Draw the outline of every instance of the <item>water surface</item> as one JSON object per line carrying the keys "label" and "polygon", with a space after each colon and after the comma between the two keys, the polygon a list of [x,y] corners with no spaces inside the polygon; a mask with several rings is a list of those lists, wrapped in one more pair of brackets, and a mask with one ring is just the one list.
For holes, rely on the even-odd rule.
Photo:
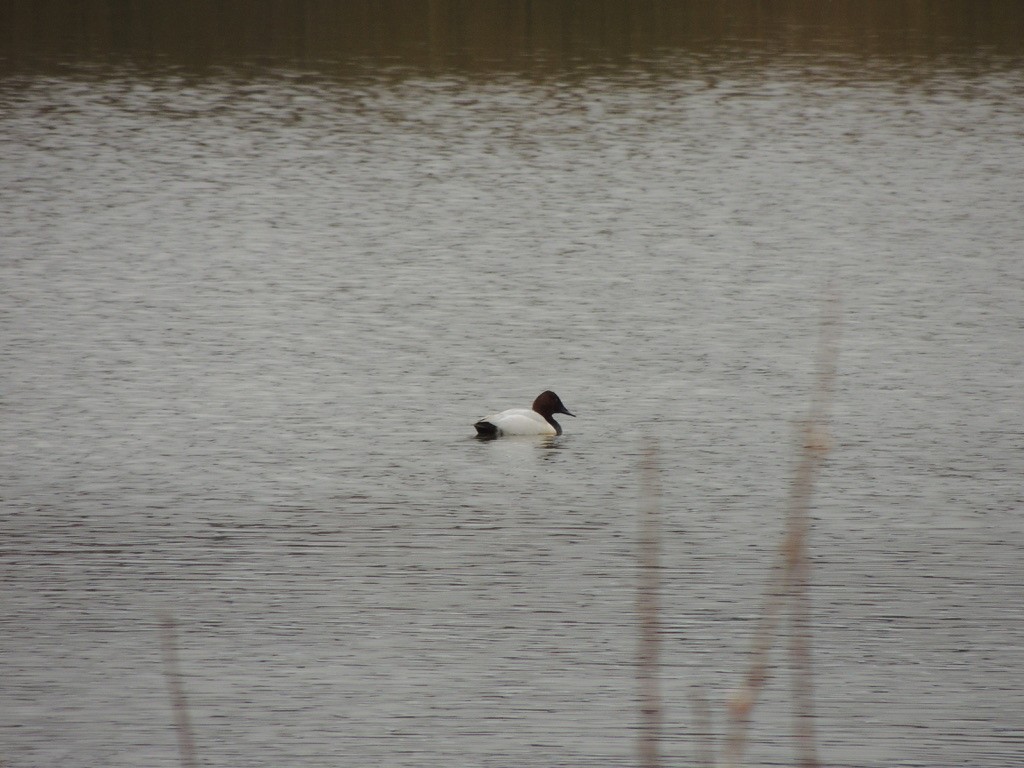
{"label": "water surface", "polygon": [[[2,761],[9,766],[179,765],[160,653],[159,613],[178,619],[184,680],[201,760],[210,765],[550,766],[632,762],[637,727],[634,605],[641,457],[655,445],[662,476],[665,762],[690,761],[703,738],[690,698],[699,688],[713,706],[712,737],[722,737],[727,696],[739,683],[782,526],[798,421],[809,407],[822,306],[838,295],[842,329],[830,452],[815,495],[811,544],[817,712],[823,762],[841,766],[1008,766],[1024,753],[1021,511],[1024,294],[1024,87],[1018,60],[990,54],[898,58],[782,50],[767,57],[739,47],[712,53],[678,49],[616,65],[582,63],[547,74],[359,65],[357,75],[282,61],[203,72],[128,61],[13,69],[0,82],[3,417],[0,434],[3,493]],[[476,441],[471,422],[499,408],[523,405],[552,387],[576,414],[558,440]],[[789,683],[782,653],[751,732],[751,764],[792,762]]]}

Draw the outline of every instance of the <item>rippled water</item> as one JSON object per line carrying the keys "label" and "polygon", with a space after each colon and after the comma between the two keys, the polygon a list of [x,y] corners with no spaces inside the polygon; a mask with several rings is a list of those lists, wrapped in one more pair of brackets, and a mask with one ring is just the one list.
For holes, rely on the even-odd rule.
{"label": "rippled water", "polygon": [[[165,610],[178,618],[184,681],[201,761],[213,765],[553,766],[632,762],[636,729],[633,613],[640,456],[654,445],[662,472],[665,756],[687,762],[704,739],[690,706],[695,688],[711,700],[715,737],[723,733],[727,693],[738,685],[782,524],[797,421],[812,391],[818,327],[828,295],[840,296],[842,335],[830,454],[815,495],[812,553],[818,727],[826,765],[1009,766],[1024,755],[1024,621],[1021,617],[1024,331],[1024,88],[1019,67],[910,69],[842,59],[710,62],[672,57],[631,70],[579,70],[559,78],[424,76],[394,71],[343,82],[288,68],[195,77],[167,70],[86,69],[0,80],[0,245],[3,387],[2,763],[11,766],[178,765],[156,617]],[[551,387],[578,416],[555,441],[475,441],[471,422],[497,409],[524,404]],[[791,761],[789,685],[782,653],[751,733],[753,764]]]}

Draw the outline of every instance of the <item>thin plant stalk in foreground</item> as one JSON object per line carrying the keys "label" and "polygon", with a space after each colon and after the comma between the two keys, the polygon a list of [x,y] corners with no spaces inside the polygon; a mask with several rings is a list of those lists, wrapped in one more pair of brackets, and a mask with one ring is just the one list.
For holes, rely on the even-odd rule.
{"label": "thin plant stalk in foreground", "polygon": [[819,765],[814,735],[809,606],[807,593],[809,584],[809,566],[806,543],[809,526],[809,510],[814,478],[828,448],[825,432],[836,367],[838,323],[838,313],[834,299],[828,307],[822,325],[818,355],[818,376],[809,415],[802,426],[799,458],[791,488],[786,532],[779,554],[779,562],[769,586],[754,638],[751,663],[742,685],[730,702],[730,721],[725,747],[725,765],[730,768],[742,763],[753,708],[769,674],[768,655],[783,603],[788,601],[790,612],[790,654],[793,670],[794,729],[800,768],[815,768]]}
{"label": "thin plant stalk in foreground", "polygon": [[167,613],[160,617],[161,638],[164,666],[175,724],[178,742],[181,765],[185,768],[196,768],[194,741],[192,735],[189,714],[182,684],[177,651],[174,619]]}
{"label": "thin plant stalk in foreground", "polygon": [[638,743],[638,751],[641,768],[656,768],[659,764],[659,742],[662,723],[662,711],[658,675],[660,643],[659,602],[660,575],[659,564],[660,521],[657,500],[659,496],[656,457],[656,445],[652,444],[643,457],[641,472],[643,506],[638,547],[639,553],[639,575],[636,601],[640,635],[637,650],[637,673],[638,677],[641,721]]}

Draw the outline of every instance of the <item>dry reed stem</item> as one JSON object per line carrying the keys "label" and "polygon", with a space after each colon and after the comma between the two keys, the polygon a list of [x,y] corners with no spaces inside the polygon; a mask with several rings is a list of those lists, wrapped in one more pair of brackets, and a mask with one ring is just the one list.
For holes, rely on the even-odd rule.
{"label": "dry reed stem", "polygon": [[696,689],[691,696],[698,741],[695,756],[695,764],[704,768],[711,768],[715,765],[714,744],[712,737],[712,721],[711,708],[707,699],[702,690]]}
{"label": "dry reed stem", "polygon": [[173,617],[169,614],[160,615],[161,638],[165,675],[168,686],[178,742],[180,760],[183,768],[196,768],[194,741],[192,735],[189,714],[182,684],[176,644],[175,625]]}
{"label": "dry reed stem", "polygon": [[809,594],[810,570],[806,541],[810,525],[810,504],[815,476],[828,450],[827,425],[837,367],[839,320],[838,299],[833,296],[825,311],[819,336],[818,375],[810,414],[804,427],[800,462],[794,479],[790,504],[790,526],[796,533],[797,542],[790,554],[791,617],[790,638],[790,653],[793,669],[794,727],[800,768],[816,768],[819,764],[815,740]]}
{"label": "dry reed stem", "polygon": [[641,722],[638,741],[639,762],[642,768],[657,768],[659,764],[659,744],[663,717],[659,686],[660,620],[659,589],[660,585],[659,560],[660,525],[658,503],[660,496],[656,455],[658,446],[653,441],[644,454],[641,464],[641,478],[643,503],[638,544],[639,570],[636,600],[640,634],[637,650],[637,669]]}
{"label": "dry reed stem", "polygon": [[828,441],[825,432],[835,375],[838,344],[838,300],[833,296],[826,307],[821,325],[817,357],[818,373],[809,414],[800,431],[800,451],[789,499],[786,533],[779,552],[779,564],[773,571],[753,642],[751,663],[742,685],[729,702],[730,720],[724,755],[725,766],[732,768],[741,764],[753,708],[769,675],[768,657],[782,604],[788,600],[790,609],[790,655],[793,671],[794,727],[799,765],[803,768],[815,768],[819,765],[815,743],[813,703],[813,681],[810,650],[809,571],[806,542],[809,528],[809,510],[815,474],[828,449]]}

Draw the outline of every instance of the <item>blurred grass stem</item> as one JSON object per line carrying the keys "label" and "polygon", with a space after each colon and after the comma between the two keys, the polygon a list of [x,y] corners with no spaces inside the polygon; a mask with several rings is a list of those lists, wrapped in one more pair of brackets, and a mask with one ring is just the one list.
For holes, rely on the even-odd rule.
{"label": "blurred grass stem", "polygon": [[637,611],[640,633],[637,651],[637,669],[641,722],[638,744],[639,760],[642,768],[657,768],[660,760],[659,747],[663,716],[659,685],[660,627],[660,609],[659,599],[660,579],[659,567],[660,517],[659,509],[660,491],[657,461],[657,444],[652,442],[644,454],[641,464],[642,505],[638,546],[639,566],[637,597]]}
{"label": "blurred grass stem", "polygon": [[196,768],[197,765],[189,715],[181,678],[176,642],[175,621],[168,613],[160,616],[161,642],[165,676],[167,681],[178,741],[180,761],[183,768]]}
{"label": "blurred grass stem", "polygon": [[818,762],[814,725],[810,608],[808,595],[810,572],[807,550],[810,505],[816,473],[828,449],[826,427],[836,371],[839,318],[838,300],[833,294],[827,302],[821,324],[817,357],[817,377],[809,413],[799,432],[800,442],[799,457],[791,487],[785,533],[779,554],[779,563],[773,572],[754,638],[750,666],[740,688],[731,699],[729,709],[730,721],[725,745],[724,764],[730,768],[742,764],[752,712],[761,691],[769,676],[769,653],[783,604],[788,602],[790,623],[789,651],[793,673],[794,731],[799,765],[803,768],[817,768]]}

